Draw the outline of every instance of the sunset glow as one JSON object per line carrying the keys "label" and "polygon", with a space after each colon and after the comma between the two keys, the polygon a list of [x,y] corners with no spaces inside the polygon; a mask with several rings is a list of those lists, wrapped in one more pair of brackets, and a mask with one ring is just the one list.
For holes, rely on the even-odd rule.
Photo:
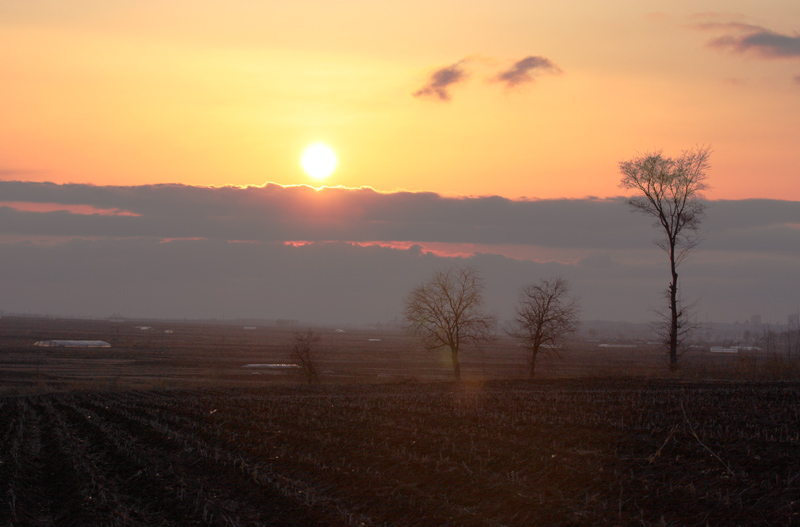
{"label": "sunset glow", "polygon": [[0,2],[0,254],[0,311],[31,313],[200,317],[261,316],[323,321],[393,317],[405,290],[435,270],[456,263],[476,264],[497,289],[497,312],[510,309],[521,282],[556,274],[567,276],[587,305],[586,317],[647,318],[669,282],[651,225],[626,209],[619,164],[642,153],[660,151],[669,158],[697,146],[709,146],[708,213],[700,252],[689,259],[680,277],[710,315],[744,320],[758,312],[777,321],[797,310],[800,228],[800,2],[725,0],[688,2],[588,1],[539,3],[520,0],[444,2],[219,1],[117,2],[43,0],[36,2]]}
{"label": "sunset glow", "polygon": [[[494,3],[471,2],[462,10],[415,0],[395,7],[365,2],[309,7],[305,1],[282,4],[247,2],[233,6],[217,2],[107,3],[78,0],[67,9],[15,1],[0,6],[2,83],[0,96],[0,179],[130,185],[175,182],[203,186],[307,183],[308,175],[297,169],[297,149],[311,136],[336,137],[336,150],[347,153],[347,171],[338,174],[336,184],[390,191],[401,189],[459,195],[551,198],[619,195],[617,163],[638,152],[663,148],[669,155],[701,143],[713,148],[710,199],[770,198],[799,199],[800,135],[800,56],[796,51],[800,4],[775,0],[756,3],[675,3],[656,6],[631,0],[535,5],[517,0]],[[485,31],[475,34],[473,20],[483,20]]]}

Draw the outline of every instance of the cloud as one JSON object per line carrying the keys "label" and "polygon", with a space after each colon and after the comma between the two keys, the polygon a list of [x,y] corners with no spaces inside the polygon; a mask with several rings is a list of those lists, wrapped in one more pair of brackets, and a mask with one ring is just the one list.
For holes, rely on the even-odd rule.
{"label": "cloud", "polygon": [[466,58],[456,63],[442,68],[434,72],[430,77],[425,86],[413,93],[414,97],[430,97],[437,98],[442,101],[450,101],[450,97],[449,88],[453,85],[464,81],[469,77],[464,68],[466,62]]}
{"label": "cloud", "polygon": [[[533,82],[535,74],[544,73],[558,74],[563,71],[551,61],[545,57],[532,55],[519,60],[506,70],[492,75],[493,80],[504,84],[510,88],[521,84]],[[443,101],[449,101],[451,97],[449,88],[455,84],[464,82],[469,78],[465,68],[468,59],[463,59],[456,63],[438,70],[433,73],[425,86],[413,93],[414,97],[431,97]]]}
{"label": "cloud", "polygon": [[528,56],[521,60],[516,62],[511,68],[498,74],[496,80],[505,83],[507,87],[513,87],[525,83],[532,82],[534,79],[533,74],[540,72],[561,73],[561,70],[555,64],[545,57],[537,56]]}
{"label": "cloud", "polygon": [[717,31],[721,30],[727,33],[708,42],[709,46],[716,48],[743,54],[751,52],[763,58],[791,58],[800,57],[800,35],[784,35],[759,26],[736,22],[719,23],[714,22],[697,25],[701,29]]}
{"label": "cloud", "polygon": [[[218,188],[177,185],[107,186],[0,181],[0,193],[8,202],[69,204],[61,210],[0,206],[0,235],[176,239],[193,238],[263,242],[314,241],[369,242],[385,241],[398,242],[534,246],[567,250],[582,249],[605,249],[624,250],[647,247],[657,234],[648,220],[631,214],[622,198],[586,199],[513,200],[496,196],[472,197],[444,197],[430,192],[404,192],[382,193],[370,188],[325,188],[318,190],[305,186],[222,187]],[[709,201],[707,242],[720,250],[737,250],[758,245],[762,249],[780,251],[787,246],[800,248],[800,231],[792,226],[800,215],[800,203],[772,200]],[[115,214],[81,212],[114,210]]]}
{"label": "cloud", "polygon": [[383,193],[370,189],[325,188],[318,190],[306,186],[284,187],[272,184],[261,187],[235,188],[207,188],[178,185],[147,185],[135,187],[76,185],[55,185],[50,183],[0,182],[0,193],[10,202],[64,203],[96,210],[115,210],[115,215],[79,214],[64,210],[47,212],[0,206],[0,235],[80,237],[145,237],[161,239],[192,238],[278,242],[299,240],[364,242],[390,241],[437,242],[456,244],[512,244],[567,248],[646,244],[650,238],[649,226],[632,221],[620,200],[556,200],[520,201],[497,197],[446,198],[433,193]]}
{"label": "cloud", "polygon": [[[293,318],[316,323],[372,322],[397,317],[403,295],[433,270],[458,262],[477,265],[487,280],[487,298],[502,317],[510,315],[520,284],[558,274],[571,280],[585,307],[585,317],[636,321],[648,319],[650,306],[658,306],[669,279],[665,256],[652,242],[659,234],[648,220],[629,211],[622,198],[596,199],[514,200],[498,197],[447,197],[425,192],[380,193],[372,189],[289,187],[278,186],[205,188],[182,185],[102,186],[0,181],[0,194],[8,205],[0,207],[0,310],[19,312],[104,316],[117,311],[128,316]],[[800,291],[795,272],[800,266],[800,202],[769,200],[709,201],[704,243],[681,267],[682,290],[690,297],[699,296],[711,320],[742,320],[757,312],[769,320],[785,320],[785,315],[795,310]],[[26,205],[43,203],[72,205],[63,211]],[[121,211],[113,215],[94,211]]]}

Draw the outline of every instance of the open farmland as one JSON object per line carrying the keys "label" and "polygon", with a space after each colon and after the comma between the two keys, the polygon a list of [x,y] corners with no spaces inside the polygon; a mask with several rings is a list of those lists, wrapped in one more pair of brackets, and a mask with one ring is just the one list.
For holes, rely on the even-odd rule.
{"label": "open farmland", "polygon": [[[696,380],[704,372],[743,374],[764,357],[688,355],[681,375],[665,380],[663,355],[643,344],[599,348],[596,343],[576,345],[563,352],[563,360],[543,362],[540,381],[525,381],[526,359],[508,339],[463,354],[466,383],[452,384],[449,360],[420,350],[411,339],[393,330],[326,330],[320,345],[324,384],[308,387],[286,372],[243,366],[285,362],[292,339],[292,328],[212,324],[92,321],[3,317],[0,321],[0,525],[388,525],[518,526],[537,525],[800,525],[800,382]],[[45,339],[91,339],[111,342],[112,348],[39,348],[32,344]]]}
{"label": "open farmland", "polygon": [[[24,394],[56,391],[126,389],[219,387],[254,387],[297,381],[286,372],[244,367],[250,364],[279,364],[288,362],[294,327],[244,326],[240,324],[62,319],[23,317],[1,317],[0,322],[0,394]],[[323,328],[318,348],[319,366],[326,384],[348,383],[451,380],[453,374],[448,352],[431,353],[421,349],[417,341],[393,328],[354,329],[338,332],[333,328]],[[542,359],[537,367],[537,376],[544,379],[587,377],[662,376],[667,372],[664,353],[652,345],[640,341],[615,347],[625,336],[606,335],[602,341],[574,342],[561,351],[561,360]],[[709,354],[707,349],[693,352],[682,357],[681,377],[791,378],[797,372],[797,361],[791,364],[775,363],[769,356]],[[481,380],[525,378],[528,373],[527,354],[512,340],[502,336],[478,349],[464,349],[461,354],[463,377],[468,380]],[[33,346],[37,341],[56,340],[102,340],[111,344],[111,348],[45,348]]]}
{"label": "open farmland", "polygon": [[[118,321],[4,317],[0,321],[0,393],[23,393],[83,389],[118,389],[259,386],[297,381],[286,372],[245,367],[254,364],[279,364],[288,362],[295,328],[287,327],[142,321]],[[346,383],[450,380],[452,369],[448,352],[431,353],[421,349],[417,341],[395,329],[349,329],[337,332],[335,328],[319,329],[322,338],[317,349],[318,362],[326,383]],[[539,372],[543,377],[658,372],[664,369],[663,356],[652,349],[601,349],[595,343],[565,353],[565,361],[543,361]],[[461,358],[465,379],[475,379],[523,377],[527,375],[527,356],[511,339],[502,338],[481,348],[462,350]],[[88,339],[108,341],[112,348],[43,348],[34,346],[34,342],[53,339]]]}
{"label": "open farmland", "polygon": [[263,389],[215,389],[65,393],[0,398],[0,516],[7,525],[444,525],[796,525],[800,520],[800,383],[743,383],[609,382],[585,381],[394,384],[312,387],[275,386]]}

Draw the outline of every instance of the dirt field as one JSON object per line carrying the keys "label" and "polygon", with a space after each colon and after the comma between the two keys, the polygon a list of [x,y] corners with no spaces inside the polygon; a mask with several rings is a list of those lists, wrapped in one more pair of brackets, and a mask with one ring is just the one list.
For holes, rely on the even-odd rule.
{"label": "dirt field", "polygon": [[[577,350],[542,368],[542,381],[512,380],[525,374],[525,361],[508,342],[464,356],[466,383],[451,383],[449,364],[418,350],[402,335],[390,332],[354,331],[325,333],[325,384],[305,387],[290,375],[243,368],[245,364],[284,362],[292,334],[287,328],[245,329],[241,326],[174,324],[143,330],[130,323],[58,321],[0,319],[0,486],[0,525],[27,526],[171,525],[530,526],[800,525],[800,382],[700,381],[683,377],[664,379],[661,355],[641,349]],[[94,350],[32,347],[33,341],[53,339],[103,339],[114,347]],[[731,367],[694,358],[695,371]]]}
{"label": "dirt field", "polygon": [[685,384],[672,382],[622,383],[591,381],[493,382],[487,383],[423,383],[251,389],[215,389],[65,393],[0,398],[0,515],[7,525],[472,525],[797,525],[800,520],[800,420],[798,383]]}

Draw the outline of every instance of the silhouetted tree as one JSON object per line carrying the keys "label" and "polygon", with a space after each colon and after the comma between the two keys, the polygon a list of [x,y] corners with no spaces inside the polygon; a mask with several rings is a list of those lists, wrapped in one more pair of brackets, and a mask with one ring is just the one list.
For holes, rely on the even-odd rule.
{"label": "silhouetted tree", "polygon": [[761,328],[757,338],[757,345],[765,352],[769,354],[776,352],[778,348],[779,337],[779,333],[768,324]]}
{"label": "silhouetted tree", "polygon": [[317,353],[316,346],[322,338],[317,331],[313,329],[306,330],[298,331],[293,332],[293,345],[290,353],[291,359],[297,363],[300,368],[300,372],[302,376],[308,383],[312,384],[320,382],[319,374],[317,364]]}
{"label": "silhouetted tree", "polygon": [[669,254],[671,280],[667,292],[669,311],[669,323],[665,340],[668,346],[669,366],[672,371],[677,369],[678,348],[682,313],[678,299],[678,279],[677,268],[689,252],[697,246],[700,240],[699,227],[705,216],[705,204],[700,200],[702,191],[706,189],[706,173],[709,167],[708,161],[711,151],[707,146],[685,151],[677,158],[664,157],[660,150],[620,162],[620,170],[622,174],[621,187],[635,190],[637,194],[626,201],[632,209],[654,218],[664,237],[655,243]]}
{"label": "silhouetted tree", "polygon": [[456,381],[461,379],[459,358],[458,354],[464,344],[475,343],[489,339],[495,324],[495,317],[484,310],[483,290],[485,285],[474,267],[453,267],[446,270],[436,272],[429,280],[409,293],[404,302],[404,318],[406,329],[419,338],[426,349],[432,350],[447,347],[450,351]]}
{"label": "silhouetted tree", "polygon": [[508,331],[509,335],[519,340],[530,354],[530,378],[533,379],[535,375],[537,359],[542,355],[552,354],[558,356],[558,348],[569,335],[577,331],[578,323],[579,307],[576,299],[567,297],[571,286],[568,281],[560,277],[555,277],[550,279],[542,279],[536,283],[523,286],[520,292],[514,323]]}
{"label": "silhouetted tree", "polygon": [[786,346],[787,357],[791,358],[800,356],[800,318],[796,315],[790,315],[788,318],[788,322],[786,327],[782,333]]}

